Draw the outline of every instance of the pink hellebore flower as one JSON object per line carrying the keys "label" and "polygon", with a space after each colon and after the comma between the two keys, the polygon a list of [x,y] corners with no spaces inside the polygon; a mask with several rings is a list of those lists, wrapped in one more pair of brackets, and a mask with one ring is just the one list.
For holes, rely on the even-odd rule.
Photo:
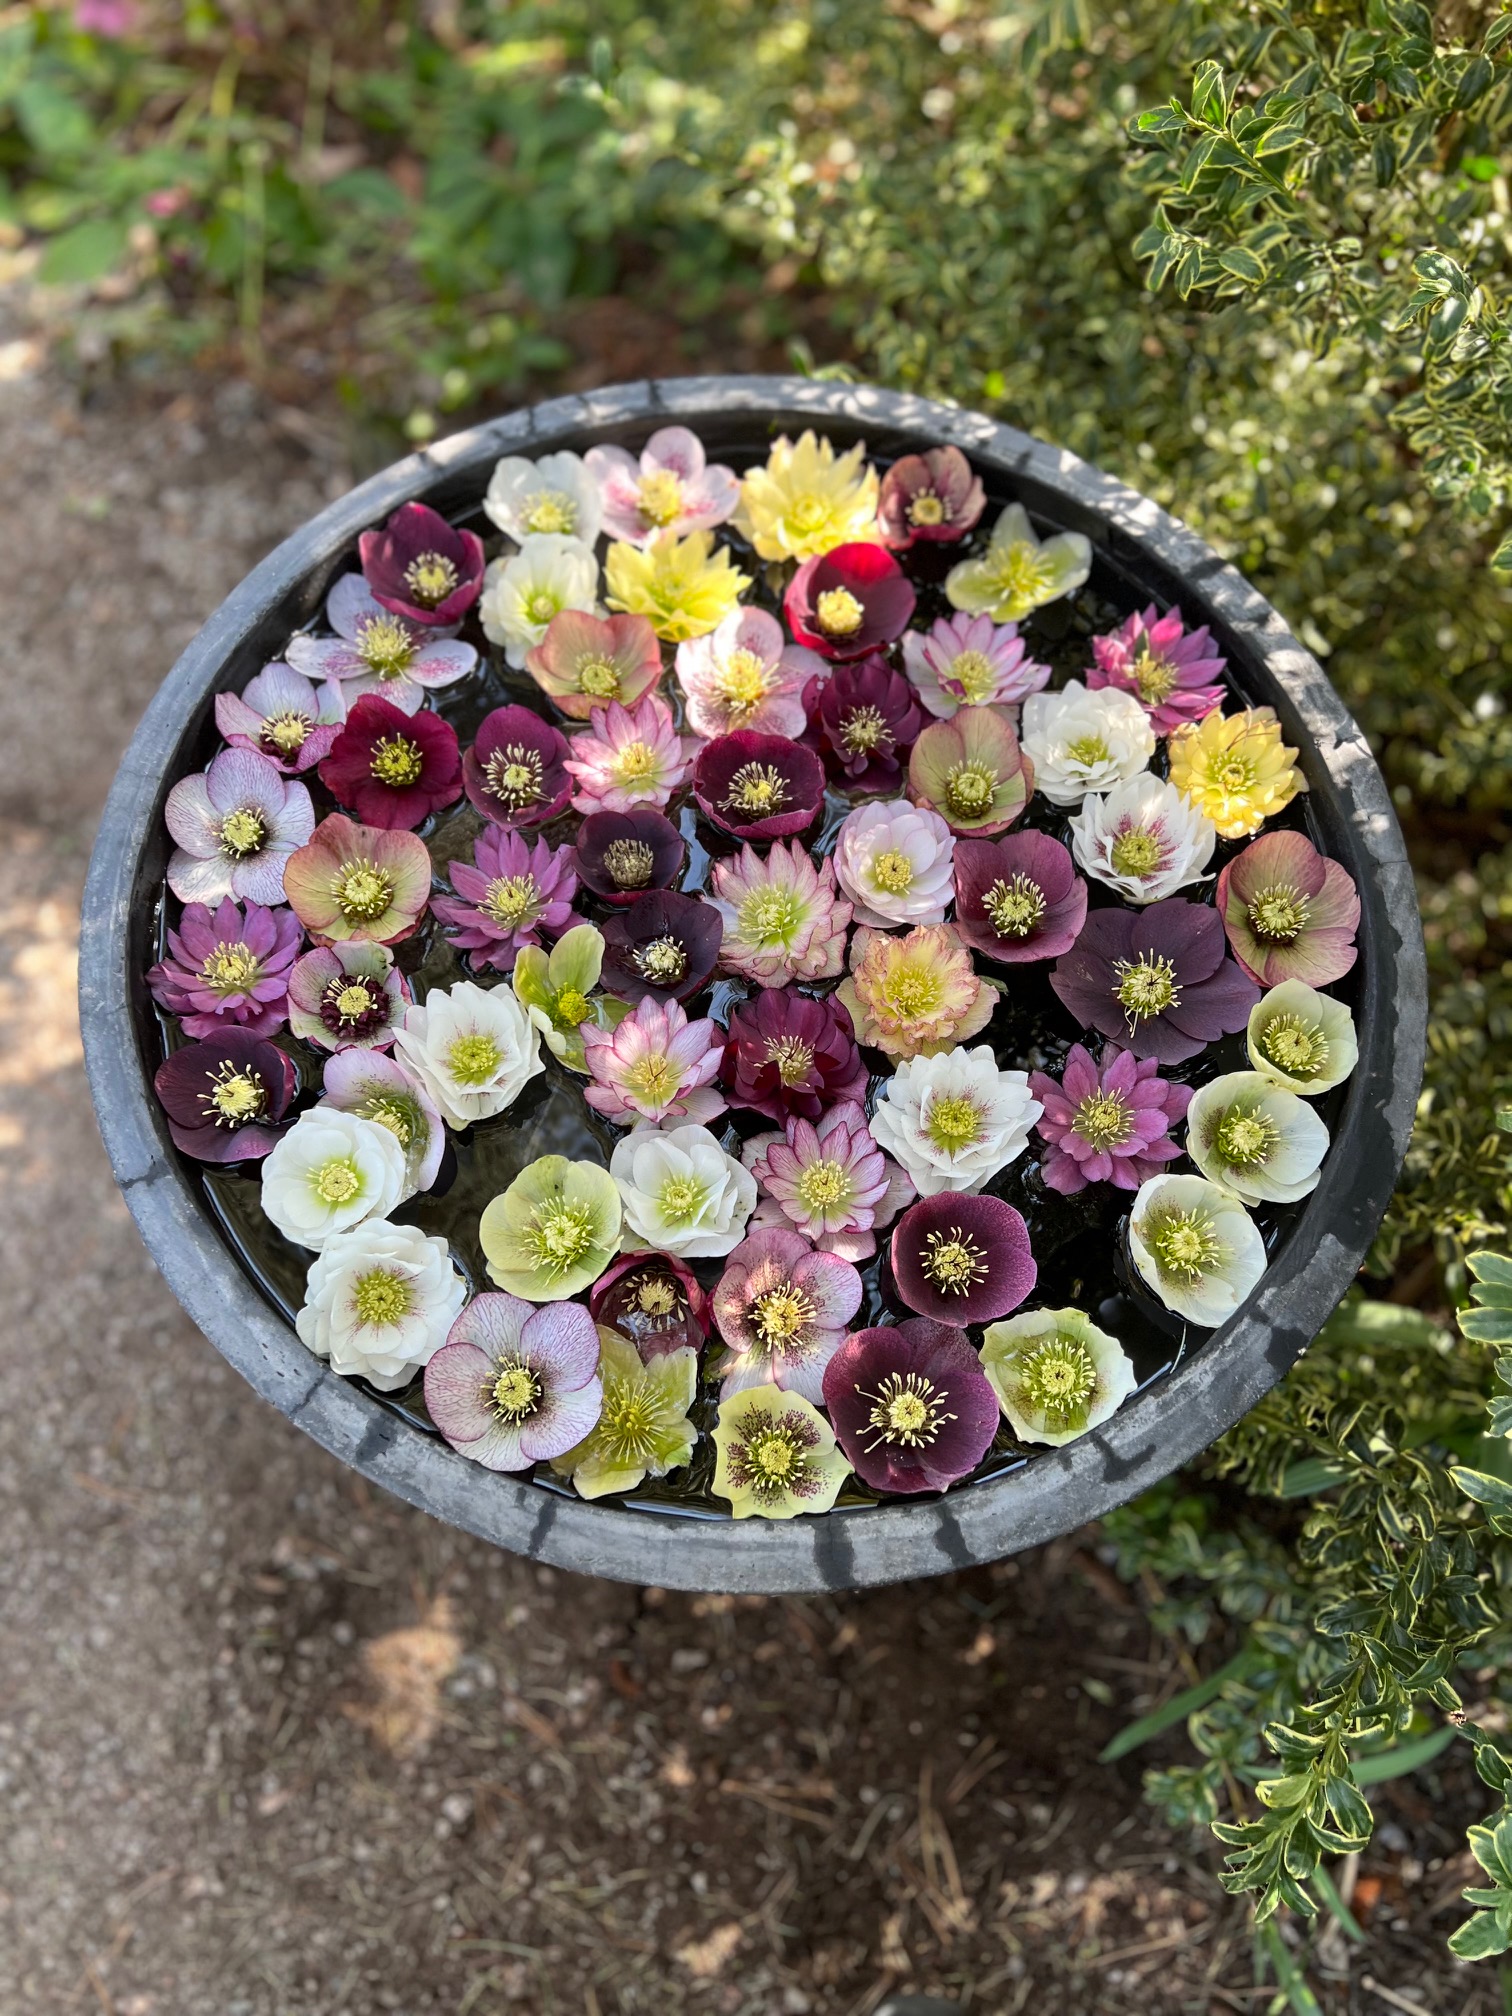
{"label": "pink hellebore flower", "polygon": [[802,692],[808,679],[825,674],[825,662],[814,652],[786,642],[781,625],[770,613],[754,607],[739,607],[708,634],[679,644],[675,671],[685,699],[687,724],[695,734],[708,740],[737,730],[753,730],[794,739],[803,733],[806,723]]}
{"label": "pink hellebore flower", "polygon": [[1116,632],[1091,640],[1095,664],[1088,670],[1086,682],[1090,690],[1113,686],[1132,693],[1144,706],[1157,735],[1167,735],[1183,723],[1200,721],[1221,705],[1225,690],[1222,680],[1227,660],[1217,652],[1208,626],[1187,632],[1178,607],[1159,617],[1153,603],[1142,612],[1131,616]]}
{"label": "pink hellebore flower", "polygon": [[691,1021],[675,1001],[660,1002],[648,995],[613,1031],[584,1023],[581,1030],[587,1068],[594,1082],[585,1089],[586,1103],[610,1119],[626,1124],[674,1122],[704,1124],[725,1110],[726,1099],[716,1085],[724,1046],[724,1032],[709,1018]]}
{"label": "pink hellebore flower", "polygon": [[203,1039],[234,1025],[259,1038],[273,1035],[286,1021],[288,979],[304,935],[298,921],[287,908],[269,909],[250,902],[243,909],[227,896],[214,911],[199,903],[186,906],[177,931],[168,930],[169,955],[151,968],[146,981],[158,1005],[179,1018],[186,1036]]}
{"label": "pink hellebore flower", "polygon": [[630,710],[616,701],[592,714],[590,730],[570,737],[571,753],[563,766],[577,784],[571,802],[576,810],[590,814],[604,810],[626,812],[638,806],[663,807],[687,779],[691,768],[690,745],[677,735],[670,709],[656,695],[648,693]]}
{"label": "pink hellebore flower", "polygon": [[853,1265],[833,1253],[819,1252],[796,1231],[776,1226],[751,1232],[731,1253],[712,1298],[715,1320],[727,1348],[718,1361],[722,1399],[750,1387],[771,1384],[820,1404],[825,1366],[840,1348],[863,1297],[862,1279]]}
{"label": "pink hellebore flower", "polygon": [[723,524],[732,515],[739,498],[739,478],[726,466],[707,463],[702,443],[688,428],[672,426],[655,431],[637,458],[623,448],[606,444],[589,449],[584,458],[589,474],[599,483],[603,508],[602,532],[611,540],[643,546],[660,531],[668,530],[678,537]]}
{"label": "pink hellebore flower", "polygon": [[1068,1052],[1060,1083],[1039,1070],[1030,1074],[1030,1089],[1045,1109],[1035,1126],[1048,1145],[1040,1170],[1047,1188],[1071,1195],[1099,1181],[1133,1192],[1182,1152],[1169,1130],[1184,1118],[1193,1088],[1160,1079],[1157,1058],[1136,1059],[1130,1051],[1109,1044],[1099,1067],[1082,1044],[1074,1044]]}
{"label": "pink hellebore flower", "polygon": [[788,1119],[784,1134],[757,1136],[746,1143],[741,1156],[766,1195],[751,1222],[753,1226],[786,1222],[811,1239],[820,1251],[835,1253],[853,1262],[871,1257],[877,1248],[873,1228],[884,1226],[917,1194],[910,1178],[884,1155],[868,1129],[864,1109],[853,1101],[837,1104],[815,1124],[795,1115]]}
{"label": "pink hellebore flower", "polygon": [[306,786],[285,779],[273,762],[250,749],[232,748],[220,752],[205,771],[180,780],[168,794],[164,819],[177,846],[166,875],[173,893],[184,903],[218,903],[227,896],[269,906],[285,901],[284,878],[286,863],[309,840],[315,825],[313,805]]}
{"label": "pink hellebore flower", "polygon": [[323,760],[340,733],[347,703],[340,687],[330,680],[317,689],[310,680],[284,662],[266,664],[240,694],[218,693],[215,704],[216,726],[228,744],[265,755],[285,776],[303,773]]}
{"label": "pink hellebore flower", "polygon": [[338,681],[347,708],[366,693],[376,693],[410,716],[420,709],[428,692],[450,686],[473,670],[478,660],[475,648],[454,638],[447,629],[423,629],[381,605],[361,574],[346,574],[337,580],[327,597],[326,618],[336,635],[328,637],[296,636],[286,645],[285,658],[294,669],[315,682]]}

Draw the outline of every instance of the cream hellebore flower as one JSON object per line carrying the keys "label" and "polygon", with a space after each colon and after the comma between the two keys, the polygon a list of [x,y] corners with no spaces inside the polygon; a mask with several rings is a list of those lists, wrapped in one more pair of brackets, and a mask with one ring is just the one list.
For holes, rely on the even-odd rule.
{"label": "cream hellebore flower", "polygon": [[901,924],[940,924],[953,897],[954,837],[945,821],[928,806],[915,807],[908,799],[857,805],[846,817],[840,829],[833,858],[838,885],[852,901],[855,923],[884,929]]}
{"label": "cream hellebore flower", "polygon": [[309,1269],[305,1299],[295,1319],[297,1333],[306,1346],[344,1376],[362,1376],[381,1391],[393,1391],[409,1383],[443,1343],[467,1296],[467,1286],[455,1267],[445,1238],[375,1218],[331,1237]]}
{"label": "cream hellebore flower", "polygon": [[539,1032],[508,986],[486,989],[466,981],[429,992],[423,1003],[408,1007],[395,1037],[394,1054],[426,1088],[448,1124],[457,1130],[501,1113],[514,1103],[527,1082],[544,1069],[539,1052]]}
{"label": "cream hellebore flower", "polygon": [[866,464],[864,441],[839,455],[829,440],[806,429],[796,444],[784,435],[774,443],[765,465],[748,470],[742,480],[733,526],[750,540],[761,558],[768,561],[805,560],[852,542],[882,543],[876,517],[880,485],[876,471]]}
{"label": "cream hellebore flower", "polygon": [[506,456],[495,465],[484,501],[484,510],[493,523],[519,544],[532,535],[551,534],[565,536],[592,548],[601,530],[602,508],[599,485],[579,455],[563,450],[534,461],[522,456]]}
{"label": "cream hellebore flower", "polygon": [[755,1177],[725,1152],[708,1129],[694,1123],[667,1129],[640,1127],[615,1144],[609,1171],[618,1187],[628,1228],[651,1249],[681,1258],[703,1258],[727,1255],[739,1244],[758,1196]]}
{"label": "cream hellebore flower", "polygon": [[1091,571],[1091,544],[1085,536],[1074,533],[1056,534],[1041,542],[1034,533],[1022,504],[1008,505],[996,522],[986,554],[956,564],[946,578],[945,593],[952,606],[972,614],[988,614],[998,623],[1015,621],[1082,586]]}
{"label": "cream hellebore flower", "polygon": [[509,666],[523,670],[528,652],[541,644],[551,620],[564,609],[595,612],[599,568],[592,547],[577,538],[557,533],[528,533],[516,553],[493,560],[486,569],[478,609],[483,630],[491,641],[504,647]]}
{"label": "cream hellebore flower", "polygon": [[580,1496],[591,1499],[637,1487],[647,1476],[658,1478],[690,1461],[698,1435],[687,1415],[697,1391],[697,1354],[687,1344],[643,1362],[634,1345],[614,1331],[600,1325],[600,1376],[603,1398],[598,1422],[582,1441],[551,1461],[554,1471],[571,1479]]}
{"label": "cream hellebore flower", "polygon": [[1106,1421],[1137,1385],[1133,1365],[1118,1342],[1075,1307],[1055,1310],[1040,1309],[997,1322],[986,1328],[981,1356],[983,1369],[1014,1432],[1021,1441],[1063,1446]]}
{"label": "cream hellebore flower", "polygon": [[1207,878],[1204,873],[1216,847],[1217,836],[1212,822],[1168,783],[1146,772],[1115,785],[1106,796],[1089,795],[1070,822],[1072,849],[1078,867],[1137,905],[1155,903]]}
{"label": "cream hellebore flower", "polygon": [[1113,687],[1091,690],[1074,679],[1059,691],[1030,694],[1022,704],[1020,747],[1033,764],[1035,788],[1056,806],[1076,806],[1090,792],[1105,792],[1146,770],[1157,744],[1147,713],[1132,694]]}
{"label": "cream hellebore flower", "polygon": [[330,1239],[366,1219],[386,1217],[406,1195],[407,1171],[404,1151],[392,1130],[376,1122],[338,1109],[318,1107],[303,1112],[262,1163],[262,1209],[275,1228],[294,1243],[319,1252]]}
{"label": "cream hellebore flower", "polygon": [[1171,1311],[1202,1327],[1216,1328],[1231,1316],[1263,1276],[1267,1262],[1262,1238],[1245,1208],[1225,1191],[1201,1176],[1159,1175],[1146,1180],[1135,1196],[1128,1227],[1131,1256],[1140,1275],[1157,1298]]}
{"label": "cream hellebore flower", "polygon": [[1317,1187],[1322,1159],[1329,1149],[1329,1132],[1315,1111],[1293,1092],[1280,1088],[1258,1072],[1242,1071],[1222,1075],[1197,1089],[1189,1105],[1187,1120],[1187,1150],[1205,1177],[1247,1204],[1296,1201]]}
{"label": "cream hellebore flower", "polygon": [[1254,1070],[1290,1092],[1312,1096],[1331,1090],[1350,1075],[1358,1060],[1358,1045],[1352,1016],[1344,1004],[1296,980],[1287,980],[1270,989],[1252,1011],[1246,1033],[1249,1058]]}
{"label": "cream hellebore flower", "polygon": [[957,1048],[937,1055],[903,1059],[883,1087],[869,1125],[874,1141],[905,1169],[921,1196],[981,1190],[994,1174],[1021,1155],[1044,1106],[1031,1095],[1026,1072],[999,1069],[990,1044],[968,1049]]}

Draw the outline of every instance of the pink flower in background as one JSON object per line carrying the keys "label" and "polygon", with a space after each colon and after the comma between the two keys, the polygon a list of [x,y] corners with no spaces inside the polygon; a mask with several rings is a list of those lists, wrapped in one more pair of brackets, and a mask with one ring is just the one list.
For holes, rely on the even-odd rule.
{"label": "pink flower in background", "polygon": [[73,12],[73,27],[80,32],[112,40],[122,39],[132,33],[138,24],[138,8],[134,0],[75,0]]}
{"label": "pink flower in background", "polygon": [[727,466],[707,464],[702,443],[688,428],[673,426],[655,431],[637,458],[623,448],[608,445],[591,448],[583,459],[590,474],[599,483],[603,508],[602,529],[607,538],[641,546],[664,528],[679,537],[725,523],[739,502],[739,480]]}

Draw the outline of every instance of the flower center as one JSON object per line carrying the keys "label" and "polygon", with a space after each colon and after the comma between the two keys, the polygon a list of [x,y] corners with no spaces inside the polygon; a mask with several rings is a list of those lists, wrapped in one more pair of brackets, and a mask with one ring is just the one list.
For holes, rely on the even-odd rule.
{"label": "flower center", "polygon": [[1111,753],[1109,746],[1102,737],[1093,734],[1080,737],[1067,745],[1067,754],[1080,766],[1089,769],[1110,759]]}
{"label": "flower center", "polygon": [[1235,1109],[1225,1115],[1215,1132],[1214,1145],[1218,1154],[1227,1165],[1239,1168],[1261,1167],[1270,1159],[1280,1141],[1280,1131],[1275,1122],[1263,1113]]}
{"label": "flower center", "polygon": [[1268,943],[1287,945],[1295,941],[1308,921],[1310,906],[1307,898],[1296,886],[1276,885],[1260,890],[1247,906],[1248,919],[1256,937]]}
{"label": "flower center", "polygon": [[896,1018],[906,1021],[938,1012],[944,991],[942,977],[917,965],[904,965],[890,976],[883,990],[886,1004]]}
{"label": "flower center", "polygon": [[417,1131],[418,1108],[411,1102],[395,1096],[375,1095],[363,1103],[359,1110],[361,1115],[388,1130],[405,1150],[409,1149]]}
{"label": "flower center", "polygon": [[495,922],[512,929],[518,927],[540,907],[541,893],[533,874],[520,876],[495,878],[487,885],[481,907]]}
{"label": "flower center", "polygon": [[1097,1376],[1095,1364],[1086,1346],[1077,1339],[1059,1335],[1042,1343],[1022,1361],[1019,1373],[1020,1387],[1032,1408],[1045,1414],[1066,1417],[1084,1406],[1096,1390]]}
{"label": "flower center", "polygon": [[334,1157],[311,1172],[311,1184],[321,1202],[332,1206],[348,1203],[360,1195],[363,1186],[360,1172],[351,1157]]}
{"label": "flower center", "polygon": [[942,1426],[958,1417],[946,1410],[941,1390],[923,1375],[890,1373],[880,1381],[876,1395],[860,1395],[872,1402],[867,1422],[875,1437],[867,1446],[869,1452],[880,1444],[895,1444],[910,1448],[926,1447],[935,1441]]}
{"label": "flower center", "polygon": [[605,698],[619,697],[621,687],[619,668],[610,660],[601,656],[590,656],[578,667],[578,684],[581,691],[591,696]]}
{"label": "flower center", "polygon": [[232,1129],[262,1114],[266,1107],[266,1090],[260,1074],[250,1067],[239,1069],[226,1059],[208,1077],[210,1092],[199,1095],[199,1102],[206,1110],[208,1118],[213,1113],[215,1127],[226,1126]]}
{"label": "flower center", "polygon": [[666,1225],[675,1226],[691,1223],[702,1211],[707,1200],[707,1186],[695,1176],[678,1175],[669,1178],[663,1187],[658,1201],[660,1214]]}
{"label": "flower center", "polygon": [[997,673],[991,658],[981,651],[969,649],[961,651],[951,664],[948,677],[951,683],[959,687],[967,705],[981,704],[991,696],[997,686]]}
{"label": "flower center", "polygon": [[413,1288],[408,1280],[386,1269],[375,1269],[359,1277],[353,1285],[353,1304],[360,1324],[383,1326],[395,1324],[410,1312],[413,1302]]}
{"label": "flower center", "polygon": [[418,744],[405,737],[397,735],[380,739],[373,747],[370,760],[371,775],[380,782],[395,788],[411,787],[421,777],[424,759]]}
{"label": "flower center", "polygon": [[1142,1020],[1155,1017],[1178,1005],[1180,1000],[1174,965],[1165,957],[1142,954],[1137,961],[1121,960],[1114,962],[1113,971],[1119,977],[1114,996],[1123,1008],[1131,1033]]}
{"label": "flower center", "polygon": [[369,1034],[387,1020],[389,1005],[387,993],[360,979],[339,977],[330,981],[322,992],[319,1010],[323,1024],[337,1035]]}
{"label": "flower center", "polygon": [[1045,599],[1053,585],[1052,569],[1043,558],[1038,544],[1030,541],[1014,541],[991,549],[986,556],[986,577],[998,598],[1026,602],[1032,606]]}
{"label": "flower center", "polygon": [[613,1467],[626,1469],[644,1467],[656,1452],[657,1402],[649,1377],[642,1373],[611,1385],[605,1392],[603,1410],[594,1436]]}
{"label": "flower center", "polygon": [[981,762],[962,761],[952,766],[946,775],[944,795],[947,808],[963,819],[980,819],[991,810],[999,781],[996,771]]}
{"label": "flower center", "polygon": [[234,810],[225,816],[219,828],[220,851],[233,858],[243,858],[259,850],[265,842],[267,829],[261,813],[253,807],[242,807]]}
{"label": "flower center", "polygon": [[751,815],[769,815],[779,811],[792,794],[778,769],[750,762],[737,770],[731,778],[724,802],[725,808]]}
{"label": "flower center", "polygon": [[418,654],[419,644],[410,628],[395,615],[386,613],[364,619],[358,626],[355,649],[372,674],[385,682],[404,676]]}
{"label": "flower center", "polygon": [[852,636],[861,628],[865,615],[864,606],[849,589],[840,586],[821,591],[815,602],[815,612],[818,626],[827,636],[838,637]]}
{"label": "flower center", "polygon": [[1176,687],[1178,675],[1175,667],[1167,660],[1151,652],[1147,638],[1141,640],[1134,662],[1133,674],[1140,699],[1146,706],[1155,706],[1164,702]]}
{"label": "flower center", "polygon": [[822,1212],[849,1203],[854,1187],[851,1176],[843,1164],[832,1159],[820,1159],[808,1164],[800,1173],[796,1186],[798,1199],[809,1212]]}
{"label": "flower center", "polygon": [[556,1280],[582,1260],[594,1244],[595,1226],[589,1207],[556,1200],[536,1209],[522,1239],[533,1260],[535,1269]]}
{"label": "flower center", "polygon": [[544,798],[544,766],[540,751],[518,744],[494,750],[484,762],[484,774],[490,791],[511,811],[519,811]]}
{"label": "flower center", "polygon": [[1022,873],[1016,873],[1010,882],[996,881],[983,897],[983,906],[998,935],[1005,938],[1020,939],[1028,937],[1042,921],[1047,910],[1044,893],[1038,884]]}
{"label": "flower center", "polygon": [[422,607],[434,609],[447,599],[459,585],[460,577],[456,566],[450,558],[432,550],[416,556],[404,570],[403,580],[414,601]]}
{"label": "flower center", "polygon": [[766,1291],[754,1298],[749,1311],[751,1324],[766,1346],[778,1350],[791,1343],[814,1318],[815,1312],[812,1302],[796,1288],[785,1286]]}
{"label": "flower center", "polygon": [[749,1447],[749,1460],[766,1490],[774,1495],[778,1495],[802,1461],[802,1456],[790,1437],[779,1430],[774,1429],[759,1436]]}
{"label": "flower center", "polygon": [[676,939],[665,936],[636,949],[632,961],[643,978],[658,986],[674,984],[683,978],[687,970],[688,956],[684,946]]}
{"label": "flower center", "polygon": [[643,842],[621,838],[609,843],[604,852],[604,865],[616,887],[623,890],[638,889],[648,886],[654,873],[654,856],[651,847]]}
{"label": "flower center", "polygon": [[825,528],[830,518],[830,505],[825,497],[815,492],[802,492],[793,498],[786,508],[784,521],[787,528],[801,540],[810,538]]}
{"label": "flower center", "polygon": [[524,614],[529,622],[538,627],[547,626],[556,614],[560,613],[561,604],[556,592],[546,588],[537,588],[524,598]]}
{"label": "flower center", "polygon": [[642,477],[638,487],[638,513],[647,525],[658,528],[671,524],[679,517],[683,509],[681,481],[674,472],[660,469]]}
{"label": "flower center", "polygon": [[1128,1141],[1132,1125],[1132,1108],[1116,1093],[1100,1091],[1087,1097],[1074,1110],[1072,1129],[1096,1151],[1103,1152]]}
{"label": "flower center", "polygon": [[1187,1212],[1170,1212],[1148,1241],[1163,1271],[1181,1276],[1194,1283],[1200,1280],[1204,1272],[1221,1260],[1223,1248],[1210,1216],[1200,1209]]}
{"label": "flower center", "polygon": [[1263,1054],[1277,1067],[1291,1076],[1305,1079],[1319,1074],[1327,1065],[1329,1046],[1320,1025],[1304,1022],[1300,1017],[1282,1014],[1270,1021],[1260,1033],[1259,1046]]}
{"label": "flower center", "polygon": [[981,1138],[983,1115],[978,1105],[967,1096],[948,1095],[933,1099],[923,1117],[925,1129],[935,1146],[947,1152],[952,1152],[975,1143]]}
{"label": "flower center", "polygon": [[286,758],[298,753],[303,746],[314,724],[309,715],[293,710],[285,710],[264,719],[260,738],[267,748]]}
{"label": "flower center", "polygon": [[944,522],[946,515],[945,506],[937,495],[927,490],[914,495],[907,508],[907,515],[910,523],[917,526],[937,526]]}
{"label": "flower center", "polygon": [[261,971],[261,962],[243,941],[219,944],[205,959],[199,971],[199,979],[222,994],[246,992],[256,983]]}
{"label": "flower center", "polygon": [[515,1425],[537,1411],[542,1397],[542,1382],[530,1366],[517,1358],[496,1360],[495,1374],[485,1388],[486,1403],[498,1418],[510,1425]]}
{"label": "flower center", "polygon": [[894,895],[906,893],[915,879],[915,870],[910,858],[899,850],[889,850],[876,857],[871,865],[871,878],[875,886],[884,893]]}
{"label": "flower center", "polygon": [[1231,795],[1240,795],[1250,790],[1256,781],[1255,764],[1249,759],[1236,754],[1231,754],[1211,772],[1213,784],[1216,788]]}
{"label": "flower center", "polygon": [[624,1079],[625,1089],[640,1103],[653,1107],[665,1105],[675,1096],[681,1082],[680,1069],[667,1054],[651,1052],[645,1055],[627,1069]]}
{"label": "flower center", "polygon": [[635,1304],[641,1313],[654,1319],[665,1319],[677,1314],[681,1306],[681,1298],[671,1282],[664,1279],[650,1279],[642,1282],[636,1291]]}
{"label": "flower center", "polygon": [[332,883],[332,894],[343,917],[348,922],[371,922],[382,916],[392,905],[395,889],[390,878],[364,858],[343,864]]}
{"label": "flower center", "polygon": [[549,490],[533,493],[523,514],[523,522],[527,531],[534,533],[572,534],[576,530],[578,519],[577,507],[573,499],[565,493]]}
{"label": "flower center", "polygon": [[477,1031],[455,1038],[447,1052],[447,1068],[453,1079],[463,1086],[480,1087],[488,1083],[496,1074],[503,1060],[503,1052],[495,1039],[484,1033]]}
{"label": "flower center", "polygon": [[554,1010],[554,1019],[561,1028],[577,1028],[590,1014],[592,1005],[588,997],[576,988],[569,987],[564,989],[557,995]]}
{"label": "flower center", "polygon": [[1164,860],[1165,850],[1162,838],[1156,830],[1143,827],[1129,827],[1115,837],[1110,850],[1111,865],[1118,874],[1135,878],[1147,876],[1159,868]]}
{"label": "flower center", "polygon": [[758,654],[747,648],[741,647],[732,651],[717,669],[713,683],[732,718],[738,719],[755,712],[771,688],[773,676],[767,665]]}
{"label": "flower center", "polygon": [[645,785],[654,782],[658,771],[658,758],[656,750],[644,740],[637,739],[623,745],[615,754],[610,767],[611,774],[617,784],[627,788]]}
{"label": "flower center", "polygon": [[781,1084],[791,1088],[806,1084],[813,1064],[812,1048],[795,1037],[769,1039],[766,1050],[765,1061],[768,1065],[775,1064]]}
{"label": "flower center", "polygon": [[891,747],[895,739],[879,709],[872,706],[859,706],[850,710],[839,725],[838,734],[843,748],[851,755],[866,755],[878,750]]}
{"label": "flower center", "polygon": [[803,902],[797,892],[788,888],[768,888],[753,892],[743,902],[739,915],[739,929],[742,936],[759,944],[787,944],[803,920]]}
{"label": "flower center", "polygon": [[966,1294],[991,1271],[984,1249],[958,1227],[951,1227],[948,1233],[931,1232],[927,1235],[920,1263],[927,1277],[948,1294]]}

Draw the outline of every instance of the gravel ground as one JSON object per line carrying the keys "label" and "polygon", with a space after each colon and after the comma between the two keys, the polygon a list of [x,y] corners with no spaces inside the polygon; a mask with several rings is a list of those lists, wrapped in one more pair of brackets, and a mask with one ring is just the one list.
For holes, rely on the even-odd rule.
{"label": "gravel ground", "polygon": [[[77,403],[23,333],[0,345],[4,537],[25,560],[6,612],[7,676],[0,684],[0,1200],[5,1406],[0,1411],[0,2016],[369,2016],[370,2011],[869,2016],[892,1990],[949,1992],[977,2011],[1211,2012],[1260,2009],[1243,1911],[1222,1895],[1206,1845],[1166,1835],[1139,1802],[1139,1758],[1109,1769],[1091,1760],[1116,1727],[1184,1683],[1086,1535],[992,1570],[832,1602],[687,1597],[579,1580],[500,1555],[372,1492],[252,1398],[179,1313],[142,1249],[104,1163],[82,1078],[73,979],[79,893],[99,802],[136,716],[179,647],[252,560],[348,480],[331,455],[281,438],[242,387]],[[1328,2011],[1474,2016],[1501,2005],[1494,1980],[1441,1957],[1464,1871],[1456,1830],[1483,1802],[1457,1778],[1377,1800],[1387,1824],[1353,1891],[1372,1934],[1363,1952],[1326,1940],[1310,1975]]]}

